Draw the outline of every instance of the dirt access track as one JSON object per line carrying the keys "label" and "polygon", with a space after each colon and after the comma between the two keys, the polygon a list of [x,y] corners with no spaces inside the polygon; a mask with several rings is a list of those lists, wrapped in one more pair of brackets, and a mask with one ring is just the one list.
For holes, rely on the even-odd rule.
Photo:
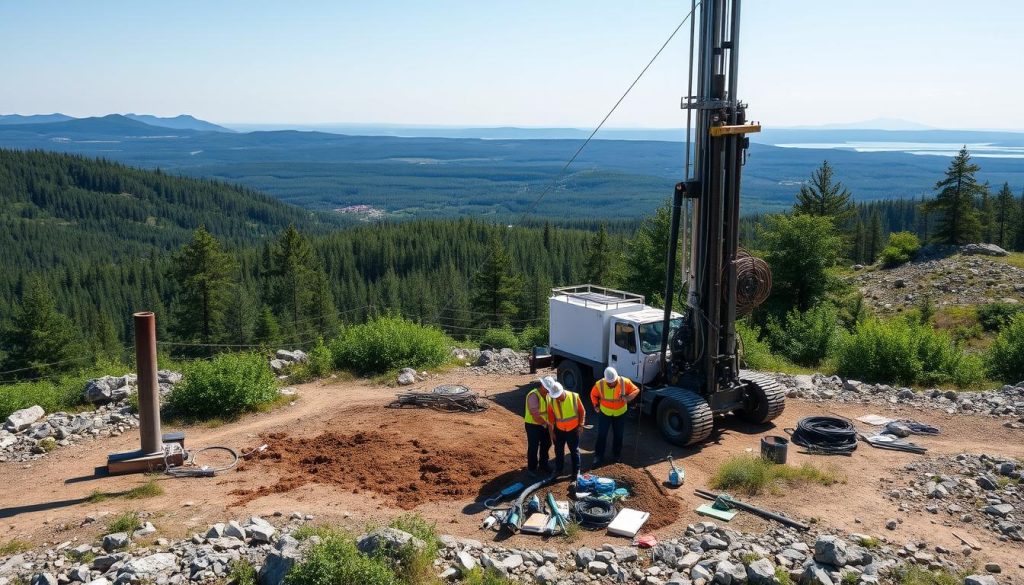
{"label": "dirt access track", "polygon": [[[187,446],[224,445],[243,450],[266,442],[270,446],[262,460],[243,463],[238,469],[213,478],[176,479],[156,475],[165,494],[144,500],[113,498],[91,504],[87,498],[94,491],[118,493],[145,482],[147,476],[94,477],[94,468],[102,466],[108,453],[138,447],[135,433],[61,449],[32,464],[1,464],[0,526],[7,528],[3,541],[18,538],[39,544],[94,540],[103,533],[104,515],[130,510],[145,511],[164,538],[186,537],[225,519],[298,511],[316,516],[316,521],[357,529],[411,510],[437,522],[440,532],[483,540],[495,538],[495,533],[477,530],[485,515],[479,501],[517,480],[531,483],[523,473],[525,444],[522,417],[525,390],[535,378],[528,376],[478,376],[458,369],[412,387],[423,391],[442,383],[462,383],[489,397],[490,409],[476,414],[387,408],[397,389],[373,386],[364,381],[315,383],[298,386],[299,399],[291,405],[214,428],[186,427]],[[731,457],[758,450],[761,436],[780,433],[805,416],[834,412],[850,418],[873,412],[917,419],[941,427],[942,435],[915,439],[930,449],[929,455],[970,452],[1024,458],[1024,434],[990,418],[946,415],[937,411],[909,409],[879,412],[878,407],[790,400],[777,424],[752,427],[727,416],[719,421],[712,440],[696,448],[679,448],[663,442],[650,420],[627,424],[623,466],[615,468],[633,481],[649,480],[642,501],[659,509],[650,531],[659,536],[679,536],[686,524],[702,520],[692,511],[703,502],[691,490],[704,487],[720,464]],[[981,525],[943,526],[944,515],[902,513],[886,495],[891,488],[905,486],[910,477],[902,468],[920,456],[871,448],[862,443],[852,457],[811,456],[790,448],[789,463],[798,465],[806,461],[839,468],[847,482],[827,487],[816,484],[746,499],[751,502],[802,519],[815,519],[819,526],[873,535],[899,545],[918,540],[960,551],[954,531],[983,545],[971,561],[1001,563],[1005,574],[1020,573],[1021,544],[1000,542]],[[504,546],[562,548],[616,541],[603,532],[583,533],[578,543],[520,535],[512,537]],[[648,489],[668,476],[668,454],[686,467],[687,486],[664,494]],[[761,532],[769,523],[742,513],[729,526],[737,530]],[[584,436],[584,469],[589,464],[594,438],[592,430]],[[889,517],[904,520],[894,532],[884,528]]]}

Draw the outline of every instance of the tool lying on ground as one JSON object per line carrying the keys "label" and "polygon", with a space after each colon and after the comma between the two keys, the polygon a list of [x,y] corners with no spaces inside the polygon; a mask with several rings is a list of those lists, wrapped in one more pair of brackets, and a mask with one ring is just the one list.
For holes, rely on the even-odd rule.
{"label": "tool lying on ground", "polygon": [[903,438],[912,435],[923,435],[932,436],[940,434],[940,430],[936,427],[923,423],[905,419],[891,422],[885,425],[884,433]]}
{"label": "tool lying on ground", "polygon": [[449,412],[482,412],[488,408],[487,404],[474,392],[464,385],[441,385],[428,392],[409,391],[397,394],[395,400],[387,406],[391,408],[404,408],[409,407],[428,408]]}
{"label": "tool lying on ground", "polygon": [[685,472],[683,468],[675,465],[672,457],[668,456],[667,460],[671,468],[668,475],[668,484],[670,487],[677,488],[683,485],[685,481]]}
{"label": "tool lying on ground", "polygon": [[[164,473],[170,476],[178,478],[191,477],[213,477],[218,473],[224,472],[233,468],[238,464],[239,458],[238,454],[231,448],[222,446],[212,446],[192,451],[186,451],[177,443],[166,443],[164,447]],[[209,453],[215,451],[222,451],[228,454],[229,459],[228,463],[218,466],[204,465],[200,466],[197,462],[200,453]],[[173,465],[172,461],[179,453],[185,462],[180,466]],[[262,451],[265,446],[253,451]]]}
{"label": "tool lying on ground", "polygon": [[836,455],[851,455],[857,446],[857,432],[852,423],[845,419],[837,417],[819,416],[803,418],[798,423],[796,429],[784,429],[792,435],[792,443],[806,448],[809,453]]}
{"label": "tool lying on ground", "polygon": [[520,482],[516,482],[504,488],[497,494],[483,501],[484,506],[490,509],[495,509],[499,503],[515,496],[521,492],[526,486]]}
{"label": "tool lying on ground", "polygon": [[522,491],[517,499],[505,514],[501,524],[503,528],[514,534],[518,532],[526,519],[527,514],[523,503],[535,492],[551,482],[553,478],[546,478],[538,482],[527,487]]}
{"label": "tool lying on ground", "polygon": [[906,452],[918,454],[923,454],[927,452],[926,448],[916,444],[899,438],[889,434],[882,434],[871,436],[860,432],[859,436],[863,441],[876,448]]}
{"label": "tool lying on ground", "polygon": [[779,522],[787,526],[802,530],[810,530],[808,525],[789,518],[778,513],[760,508],[733,498],[726,493],[718,494],[706,490],[696,489],[695,494],[708,500],[717,501],[721,498],[723,503],[727,503],[730,507],[750,512],[761,517]]}
{"label": "tool lying on ground", "polygon": [[727,494],[722,494],[711,504],[704,504],[698,507],[695,511],[699,514],[711,517],[728,522],[738,513],[732,506],[732,498]]}

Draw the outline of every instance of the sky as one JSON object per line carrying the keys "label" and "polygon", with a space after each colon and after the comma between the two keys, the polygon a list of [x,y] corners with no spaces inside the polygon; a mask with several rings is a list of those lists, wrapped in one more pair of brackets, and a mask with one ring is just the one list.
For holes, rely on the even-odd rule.
{"label": "sky", "polygon": [[[535,0],[343,1],[288,2],[180,0],[173,2],[6,0],[0,6],[0,113],[64,113],[75,116],[116,113],[189,114],[218,123],[345,123],[462,126],[594,127],[689,10],[689,1]],[[803,126],[893,117],[940,128],[1024,129],[1024,109],[1017,105],[1024,94],[1019,28],[1024,19],[1024,1],[980,0],[967,4],[948,0],[748,0],[743,3],[739,97],[750,104],[749,117],[772,127]],[[686,86],[687,24],[608,123],[608,127],[678,128],[685,118],[678,105]]]}

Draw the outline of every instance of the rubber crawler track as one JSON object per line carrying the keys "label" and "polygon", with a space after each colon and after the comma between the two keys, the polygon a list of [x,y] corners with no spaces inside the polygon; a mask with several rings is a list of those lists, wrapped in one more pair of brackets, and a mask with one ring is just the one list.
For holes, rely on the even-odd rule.
{"label": "rubber crawler track", "polygon": [[741,380],[757,387],[764,395],[765,399],[768,403],[768,408],[767,413],[761,420],[753,420],[750,422],[761,423],[766,423],[778,417],[784,412],[785,406],[785,389],[773,378],[762,374],[746,371],[741,371]]}

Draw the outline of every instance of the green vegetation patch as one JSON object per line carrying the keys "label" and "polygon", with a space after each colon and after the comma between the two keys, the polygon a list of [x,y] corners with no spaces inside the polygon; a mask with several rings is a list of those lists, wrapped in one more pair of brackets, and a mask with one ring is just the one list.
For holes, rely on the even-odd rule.
{"label": "green vegetation patch", "polygon": [[406,367],[421,369],[441,367],[451,359],[450,347],[455,343],[439,329],[421,325],[397,316],[386,316],[373,319],[364,324],[347,327],[330,343],[330,350],[334,357],[336,367],[362,374],[380,374]]}
{"label": "green vegetation patch", "polygon": [[989,373],[993,378],[1011,384],[1024,380],[1024,312],[1014,317],[1010,323],[998,336],[991,346],[987,358],[987,365]]}
{"label": "green vegetation patch", "polygon": [[714,489],[738,491],[748,495],[755,495],[765,491],[778,491],[783,488],[812,483],[828,486],[845,481],[839,471],[834,469],[821,469],[807,462],[799,467],[775,464],[760,457],[748,455],[742,455],[730,459],[721,465],[712,478],[710,486]]}
{"label": "green vegetation patch", "polygon": [[142,524],[138,513],[134,511],[128,511],[115,516],[107,525],[107,533],[115,533],[122,532],[130,534],[134,531],[142,526]]}
{"label": "green vegetation patch", "polygon": [[279,397],[275,378],[264,356],[256,352],[231,354],[221,354],[210,360],[190,362],[184,369],[182,382],[177,385],[169,397],[169,406],[174,414],[196,420],[237,416],[244,413],[258,410],[264,405],[272,403]]}
{"label": "green vegetation patch", "polygon": [[931,571],[925,568],[917,566],[910,566],[899,571],[896,576],[898,585],[962,585],[963,581],[963,576],[946,570]]}
{"label": "green vegetation patch", "polygon": [[14,555],[32,549],[32,544],[26,541],[18,539],[13,539],[0,546],[0,557]]}

